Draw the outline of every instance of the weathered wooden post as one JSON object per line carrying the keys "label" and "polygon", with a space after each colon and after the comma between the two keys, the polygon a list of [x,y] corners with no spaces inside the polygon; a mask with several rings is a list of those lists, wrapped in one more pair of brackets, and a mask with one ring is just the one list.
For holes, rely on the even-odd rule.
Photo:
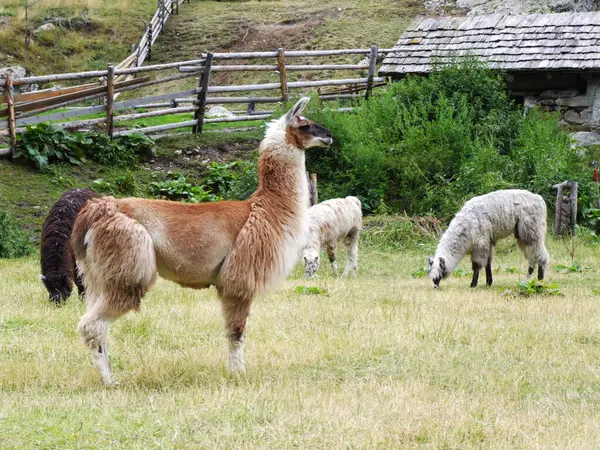
{"label": "weathered wooden post", "polygon": [[10,136],[10,155],[11,159],[13,158],[16,150],[16,123],[14,103],[14,97],[13,76],[12,72],[8,71],[5,86],[6,98],[7,102],[8,112],[9,138]]}
{"label": "weathered wooden post", "polygon": [[152,28],[152,24],[151,20],[148,24],[147,29],[147,60],[151,62],[152,42],[152,37],[153,33]]}
{"label": "weathered wooden post", "polygon": [[288,95],[287,74],[285,62],[285,54],[283,48],[279,48],[277,51],[277,61],[279,74],[280,78],[281,92],[282,101],[287,103],[288,99]]}
{"label": "weathered wooden post", "polygon": [[371,95],[373,86],[373,81],[376,69],[376,64],[378,52],[378,46],[372,46],[370,50],[369,57],[369,64],[367,80],[367,85],[365,95],[365,99],[368,100]]}
{"label": "weathered wooden post", "polygon": [[113,136],[113,113],[114,91],[114,70],[115,70],[113,65],[109,65],[107,69],[107,74],[106,85],[107,89],[106,98],[106,131],[111,140]]}
{"label": "weathered wooden post", "polygon": [[[563,235],[568,229],[572,236],[575,232],[577,213],[578,183],[573,181],[565,181],[561,183],[553,186],[553,188],[557,189],[557,194],[555,206],[555,218],[554,231],[555,235]],[[568,190],[568,196],[566,195],[565,190]]]}
{"label": "weathered wooden post", "polygon": [[207,93],[213,57],[212,52],[207,52],[202,74],[200,75],[199,80],[197,98],[195,103],[197,107],[194,118],[198,123],[192,127],[192,132],[197,134],[202,132],[206,105]]}

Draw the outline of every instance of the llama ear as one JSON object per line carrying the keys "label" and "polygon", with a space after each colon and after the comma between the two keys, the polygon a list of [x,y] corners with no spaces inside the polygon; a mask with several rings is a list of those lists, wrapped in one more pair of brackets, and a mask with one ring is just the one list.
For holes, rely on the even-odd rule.
{"label": "llama ear", "polygon": [[286,126],[291,125],[294,121],[297,116],[303,111],[310,99],[309,97],[303,97],[298,101],[290,111],[286,114],[285,119]]}
{"label": "llama ear", "polygon": [[41,281],[46,281],[46,276],[42,274],[40,274],[39,277]]}

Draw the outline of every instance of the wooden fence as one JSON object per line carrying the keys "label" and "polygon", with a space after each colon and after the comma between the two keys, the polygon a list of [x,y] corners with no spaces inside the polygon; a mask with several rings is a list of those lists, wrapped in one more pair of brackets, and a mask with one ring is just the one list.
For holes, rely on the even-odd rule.
{"label": "wooden fence", "polygon": [[[232,53],[204,53],[199,59],[162,64],[128,67],[110,66],[105,70],[49,75],[6,80],[4,98],[0,97],[0,106],[6,103],[6,108],[0,110],[0,135],[9,136],[10,149],[14,150],[17,134],[25,131],[26,126],[47,122],[72,130],[101,126],[110,137],[122,136],[138,132],[155,133],[190,126],[194,133],[200,133],[206,123],[234,122],[267,119],[271,111],[254,111],[255,105],[285,102],[294,97],[293,91],[333,87],[344,90],[331,93],[321,93],[320,98],[324,100],[347,100],[369,97],[374,87],[385,82],[376,76],[376,63],[380,50],[375,46],[368,49],[290,51],[282,49],[266,52]],[[277,82],[240,85],[210,85],[211,75],[220,72],[254,72],[259,71],[275,74]],[[117,101],[118,94],[149,86],[189,79],[197,79],[190,89],[156,95],[138,97]],[[289,61],[299,58],[315,58],[338,57],[340,55],[368,56],[368,64],[290,64]],[[193,118],[166,124],[141,128],[122,127],[122,122],[158,116],[173,115],[180,118],[182,113],[193,114]],[[97,82],[68,87],[16,94],[15,87],[26,85],[91,79]],[[314,80],[289,80],[290,73],[298,72],[304,75],[319,71],[363,72],[363,76]],[[221,105],[240,104],[247,105],[245,113],[232,117],[205,118],[207,105]],[[64,109],[85,102],[85,107]],[[90,105],[90,101],[99,99],[102,104]],[[81,118],[95,114],[94,118]],[[164,76],[159,73],[172,72]],[[145,58],[145,51],[139,56]]]}

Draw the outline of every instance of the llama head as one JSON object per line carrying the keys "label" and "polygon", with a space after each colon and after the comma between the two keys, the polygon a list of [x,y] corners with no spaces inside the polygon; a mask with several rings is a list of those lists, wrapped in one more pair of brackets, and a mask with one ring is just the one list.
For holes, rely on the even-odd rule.
{"label": "llama head", "polygon": [[267,129],[266,137],[274,136],[276,134],[282,133],[286,142],[291,145],[301,150],[305,150],[314,147],[328,147],[333,141],[329,130],[300,115],[310,99],[307,97],[302,97],[286,115],[270,123]]}
{"label": "llama head", "polygon": [[319,267],[319,252],[312,248],[306,248],[303,252],[303,260],[305,267],[305,277],[310,278],[314,277]]}
{"label": "llama head", "polygon": [[71,293],[73,288],[73,282],[71,278],[67,275],[60,276],[56,277],[47,277],[43,275],[40,275],[40,278],[49,293],[49,297],[52,302],[59,304],[64,303]]}
{"label": "llama head", "polygon": [[447,269],[446,262],[443,257],[430,257],[428,263],[428,276],[433,279],[433,284],[434,288],[439,288],[439,284],[441,280],[448,277],[449,273]]}

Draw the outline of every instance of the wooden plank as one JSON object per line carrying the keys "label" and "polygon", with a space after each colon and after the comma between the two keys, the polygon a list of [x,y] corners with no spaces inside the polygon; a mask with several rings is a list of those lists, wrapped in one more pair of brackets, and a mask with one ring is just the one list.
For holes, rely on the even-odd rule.
{"label": "wooden plank", "polygon": [[[99,85],[96,83],[92,83],[94,84],[89,84],[70,87],[63,88],[59,89],[55,89],[31,92],[20,94],[16,94],[14,99],[16,103],[20,102],[40,100],[54,97],[65,94],[74,92],[78,92]],[[5,99],[0,98],[0,104],[4,104],[6,103]]]}
{"label": "wooden plank", "polygon": [[[65,111],[49,114],[24,118],[17,118],[16,122],[17,126],[23,126],[32,125],[40,123],[82,116],[92,114],[103,113],[106,109],[106,105],[104,105],[82,108],[75,110]],[[0,129],[2,129],[2,124],[0,121]]]}
{"label": "wooden plank", "polygon": [[114,70],[116,75],[137,73],[149,71],[155,71],[181,67],[181,66],[198,64],[199,65],[204,63],[206,59],[198,59],[194,60],[190,60],[186,61],[154,65],[144,66],[134,68],[118,69]]}
{"label": "wooden plank", "polygon": [[116,116],[113,119],[114,122],[118,122],[143,118],[167,115],[177,114],[196,111],[198,107],[194,106],[187,106],[185,107],[180,107],[164,109],[159,110],[150,112],[143,113],[139,113]]}
{"label": "wooden plank", "polygon": [[371,94],[373,86],[373,81],[376,69],[376,61],[378,53],[378,46],[372,46],[370,51],[369,58],[369,66],[367,80],[367,86],[365,92],[365,99],[368,100]]}
{"label": "wooden plank", "polygon": [[302,71],[335,70],[364,70],[369,67],[364,65],[358,64],[327,64],[321,65],[315,64],[313,65],[287,65],[286,68],[289,71]]}
{"label": "wooden plank", "polygon": [[35,84],[58,81],[80,79],[89,78],[106,77],[106,71],[89,71],[87,72],[83,72],[60,74],[41,76],[29,77],[21,78],[13,81],[13,86],[18,86],[30,84]]}
{"label": "wooden plank", "polygon": [[6,100],[7,106],[8,120],[9,132],[11,155],[11,160],[16,150],[16,131],[15,112],[14,95],[13,80],[13,76],[12,72],[8,72],[5,84]]}
{"label": "wooden plank", "polygon": [[197,103],[198,108],[195,113],[196,124],[193,128],[193,133],[201,133],[203,127],[209,80],[211,72],[211,68],[213,59],[213,53],[207,52],[206,61],[204,65],[204,70],[199,80]]}
{"label": "wooden plank", "polygon": [[283,101],[286,102],[288,101],[288,92],[287,75],[284,50],[282,47],[277,50],[277,59],[278,71],[279,69],[281,96]]}
{"label": "wooden plank", "polygon": [[147,97],[140,99],[133,99],[125,101],[117,102],[113,104],[113,109],[119,109],[128,107],[141,106],[152,103],[162,101],[169,100],[186,96],[191,95],[197,94],[197,88],[192,89],[175,93]]}
{"label": "wooden plank", "polygon": [[203,123],[216,123],[235,122],[244,121],[261,120],[270,118],[272,114],[255,114],[253,115],[249,115],[233,117],[226,117],[210,119],[205,119]]}
{"label": "wooden plank", "polygon": [[[68,102],[82,100],[91,96],[105,93],[107,89],[106,85],[89,89],[43,100],[20,104],[15,107],[15,110],[19,112],[35,111],[39,109],[51,106],[55,106]],[[137,84],[150,79],[146,77],[119,83],[114,85],[115,90]],[[0,111],[0,118],[8,114],[8,113],[4,111]]]}
{"label": "wooden plank", "polygon": [[267,84],[244,85],[220,86],[213,86],[208,88],[208,93],[238,92],[248,91],[271,90],[276,89],[280,89],[280,83],[265,83]]}
{"label": "wooden plank", "polygon": [[250,103],[276,103],[284,100],[280,97],[207,97],[207,104],[232,104],[237,103],[241,104]]}
{"label": "wooden plank", "polygon": [[115,70],[113,65],[109,65],[107,69],[107,87],[106,104],[106,131],[108,135],[112,138],[113,130],[113,120],[112,116],[113,114],[114,92],[114,70]]}
{"label": "wooden plank", "polygon": [[192,120],[188,121],[173,123],[169,124],[136,129],[120,131],[114,133],[114,137],[123,136],[133,134],[139,132],[146,134],[173,129],[185,127],[193,126],[197,124],[197,120]]}

